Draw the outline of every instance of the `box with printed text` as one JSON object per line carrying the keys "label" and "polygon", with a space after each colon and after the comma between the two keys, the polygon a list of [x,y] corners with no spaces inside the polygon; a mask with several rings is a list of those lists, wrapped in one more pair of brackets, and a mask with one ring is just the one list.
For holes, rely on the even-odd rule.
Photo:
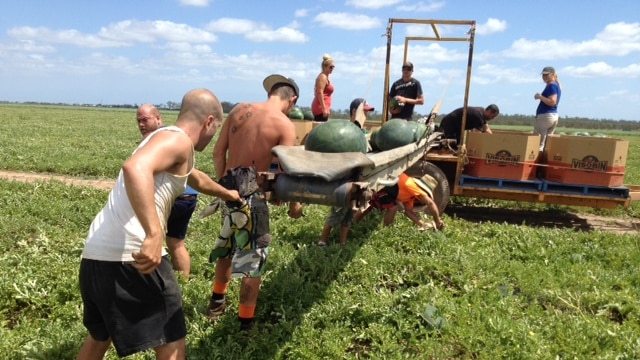
{"label": "box with printed text", "polygon": [[544,179],[548,181],[567,184],[588,185],[610,187],[623,186],[629,142],[625,140],[604,137],[557,135],[550,135],[547,139],[545,150],[546,166],[545,164]]}
{"label": "box with printed text", "polygon": [[537,163],[539,156],[539,135],[535,135],[529,132],[505,131],[495,131],[491,134],[479,132],[468,132],[466,142],[468,162],[464,167],[463,174],[471,176],[489,178],[515,180],[536,180]]}

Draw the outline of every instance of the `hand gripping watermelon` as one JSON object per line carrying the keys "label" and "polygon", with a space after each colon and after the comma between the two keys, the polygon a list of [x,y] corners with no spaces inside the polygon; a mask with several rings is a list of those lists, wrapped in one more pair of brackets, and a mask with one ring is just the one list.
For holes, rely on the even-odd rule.
{"label": "hand gripping watermelon", "polygon": [[306,139],[305,144],[305,150],[328,153],[357,152],[367,153],[367,140],[362,130],[348,120],[331,120],[317,126],[311,130]]}

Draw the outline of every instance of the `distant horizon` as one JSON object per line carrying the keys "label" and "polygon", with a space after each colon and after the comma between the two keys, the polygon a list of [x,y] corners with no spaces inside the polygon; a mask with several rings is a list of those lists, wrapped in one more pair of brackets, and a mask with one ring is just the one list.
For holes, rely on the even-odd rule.
{"label": "distant horizon", "polygon": [[[7,86],[0,87],[0,98],[15,102],[78,103],[93,104],[164,103],[171,99],[181,99],[183,94],[194,88],[207,88],[232,103],[262,101],[267,97],[261,83],[268,74],[281,74],[294,79],[300,87],[299,106],[310,106],[323,55],[331,55],[336,66],[329,78],[334,86],[333,108],[346,109],[354,98],[364,98],[372,107],[381,108],[389,89],[385,89],[385,70],[388,65],[391,83],[400,77],[406,38],[435,37],[430,25],[396,23],[388,33],[390,19],[437,19],[475,22],[473,57],[468,103],[474,107],[495,103],[504,114],[535,114],[538,102],[533,96],[545,88],[540,74],[543,67],[554,66],[563,87],[558,111],[560,116],[606,119],[635,119],[640,100],[640,1],[616,0],[601,2],[569,0],[546,4],[498,1],[424,0],[412,3],[406,0],[284,1],[255,2],[241,7],[237,2],[204,0],[170,0],[158,2],[94,2],[67,0],[53,1],[20,0],[5,3],[0,18],[0,77]],[[414,65],[413,77],[421,82],[426,102],[415,111],[425,114],[442,99],[440,112],[447,113],[461,106],[464,102],[469,44],[465,42],[410,41],[406,56]],[[438,25],[438,34],[445,38],[464,38],[472,27],[468,25]],[[387,36],[390,32],[391,51],[387,57]]]}
{"label": "distant horizon", "polygon": [[[101,104],[79,103],[62,103],[40,102],[30,101],[16,102],[4,100],[0,100],[0,104],[10,104],[25,105],[32,104],[45,106],[49,105],[58,106],[98,107],[131,109],[135,109],[142,104]],[[565,119],[569,120],[573,119],[580,120],[584,119],[589,121],[638,122],[640,123],[640,120],[604,118],[593,118],[576,116],[560,115],[560,120]],[[159,107],[160,110],[173,111],[179,111],[179,108],[172,108],[166,107],[167,103],[150,103]],[[536,115],[530,114],[510,114],[501,112],[500,116],[510,117],[513,116],[523,116],[534,119]],[[348,116],[349,108],[343,109],[333,109],[330,111],[344,116]],[[310,106],[297,106],[304,110],[310,110]],[[377,116],[383,115],[378,111],[374,111],[372,115]],[[221,103],[238,104],[228,101],[220,100]],[[448,113],[438,113],[438,117],[446,115]],[[426,116],[427,114],[417,113],[421,116]],[[561,123],[557,126],[562,127]],[[499,117],[495,120],[499,121]]]}

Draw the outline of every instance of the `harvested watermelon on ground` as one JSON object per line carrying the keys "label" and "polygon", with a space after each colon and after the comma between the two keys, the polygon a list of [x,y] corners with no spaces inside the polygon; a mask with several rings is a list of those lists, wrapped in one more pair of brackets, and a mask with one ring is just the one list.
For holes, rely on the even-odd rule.
{"label": "harvested watermelon on ground", "polygon": [[354,124],[348,120],[330,120],[315,127],[309,133],[305,141],[305,150],[327,153],[360,152],[367,153],[367,140],[363,131]]}
{"label": "harvested watermelon on ground", "polygon": [[406,145],[415,141],[415,127],[405,120],[403,119],[394,118],[384,123],[378,131],[375,140],[376,145],[382,150],[385,151],[397,148]]}

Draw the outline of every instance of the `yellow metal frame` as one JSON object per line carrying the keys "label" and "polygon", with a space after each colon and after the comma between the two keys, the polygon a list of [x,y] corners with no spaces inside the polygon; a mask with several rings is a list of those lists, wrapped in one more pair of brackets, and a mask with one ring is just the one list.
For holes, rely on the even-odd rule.
{"label": "yellow metal frame", "polygon": [[[424,156],[425,160],[438,164],[455,164],[455,174],[449,180],[453,180],[453,184],[449,184],[452,194],[457,196],[542,203],[599,208],[615,208],[619,206],[628,207],[632,201],[640,201],[640,186],[625,185],[629,190],[630,196],[626,198],[612,198],[571,194],[561,194],[536,191],[525,191],[488,187],[484,188],[459,185],[465,160],[463,150],[456,155],[449,153],[428,153]],[[469,47],[463,108],[462,125],[463,130],[466,125],[475,36],[476,22],[472,20],[444,20],[402,19],[390,18],[386,29],[387,45],[384,82],[382,125],[388,120],[389,114],[388,110],[389,102],[388,93],[390,85],[390,63],[394,24],[406,24],[430,26],[435,36],[429,37],[406,37],[404,41],[404,48],[403,61],[407,61],[410,42],[417,41],[469,42]],[[469,28],[466,37],[442,37],[438,25],[465,26]],[[439,112],[441,98],[433,108],[431,116]],[[466,132],[463,132],[461,142],[462,150],[466,142]]]}

